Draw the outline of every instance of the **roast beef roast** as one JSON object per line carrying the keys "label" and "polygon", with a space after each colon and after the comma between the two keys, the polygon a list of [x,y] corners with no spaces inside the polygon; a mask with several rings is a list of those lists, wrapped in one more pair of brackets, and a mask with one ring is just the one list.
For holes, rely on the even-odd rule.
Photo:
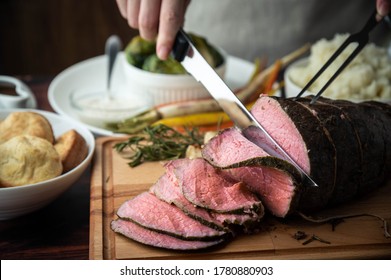
{"label": "roast beef roast", "polygon": [[359,194],[363,194],[382,184],[385,179],[385,176],[389,176],[390,169],[388,169],[388,174],[384,168],[389,165],[390,161],[390,155],[386,153],[387,145],[387,140],[389,146],[390,130],[390,118],[389,116],[384,119],[381,116],[384,112],[375,107],[368,106],[364,103],[359,105],[346,101],[340,100],[333,100],[323,99],[322,101],[330,103],[340,108],[348,118],[350,122],[353,126],[356,133],[356,138],[359,144],[361,157],[359,182],[357,192]]}
{"label": "roast beef roast", "polygon": [[[335,164],[335,174],[333,182],[332,192],[330,195],[330,200],[326,203],[338,203],[345,200],[351,199],[356,193],[360,179],[361,173],[360,169],[361,165],[361,153],[359,144],[355,130],[348,117],[340,108],[329,103],[320,101],[310,105],[311,98],[301,98],[299,104],[301,105],[314,115],[319,121],[321,127],[325,130],[335,149],[335,156],[334,160]],[[350,159],[350,164],[346,164],[346,160],[340,160],[343,159]],[[339,145],[336,143],[344,143],[344,145]]]}
{"label": "roast beef roast", "polygon": [[[382,185],[389,177],[391,158],[389,148],[391,131],[390,106],[375,102],[358,104],[347,101],[322,98],[313,105],[309,105],[310,98],[304,98],[297,101],[292,100],[261,96],[252,109],[252,113],[282,146],[298,163],[304,170],[308,171],[312,178],[319,184],[318,188],[303,186],[303,191],[297,209],[307,211],[321,208],[331,204],[344,202]],[[284,124],[278,124],[277,120],[282,121]],[[279,125],[281,129],[276,129]]]}
{"label": "roast beef roast", "polygon": [[361,103],[362,105],[370,108],[374,112],[373,116],[375,117],[374,121],[378,122],[382,124],[381,130],[383,133],[383,139],[385,143],[384,148],[385,146],[384,161],[385,161],[384,166],[384,173],[387,173],[387,171],[391,170],[391,161],[389,160],[391,157],[391,146],[388,144],[391,143],[391,124],[390,120],[391,116],[391,111],[390,106],[384,103],[377,102],[371,101]]}
{"label": "roast beef roast", "polygon": [[[231,228],[229,224],[237,224],[242,228],[248,224],[262,225],[263,206],[275,216],[285,217],[291,213],[316,211],[329,205],[345,202],[381,186],[390,178],[391,168],[391,105],[375,102],[354,103],[347,101],[321,98],[314,104],[310,104],[310,98],[302,98],[298,100],[277,98],[261,95],[252,109],[252,114],[303,170],[305,170],[319,186],[308,186],[292,164],[266,153],[274,148],[263,149],[248,140],[235,128],[223,130],[202,148],[202,158],[174,160],[167,163],[165,174],[147,191],[124,203],[118,210],[119,219],[112,222],[113,230],[144,244],[172,249],[195,249],[208,247],[222,242],[237,233],[237,228]],[[250,127],[247,134],[252,136],[252,140],[265,147],[264,139]]]}

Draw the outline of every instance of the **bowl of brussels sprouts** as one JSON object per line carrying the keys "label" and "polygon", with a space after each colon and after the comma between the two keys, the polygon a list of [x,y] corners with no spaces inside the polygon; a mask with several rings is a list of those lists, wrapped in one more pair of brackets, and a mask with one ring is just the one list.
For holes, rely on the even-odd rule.
{"label": "bowl of brussels sprouts", "polygon": [[[166,60],[160,60],[156,54],[156,43],[142,39],[140,36],[136,36],[129,42],[124,51],[124,55],[121,57],[123,69],[128,90],[140,95],[147,94],[152,98],[154,105],[180,101],[212,98],[207,90],[189,74],[185,70],[182,65],[171,57]],[[197,48],[210,65],[212,66],[220,77],[224,79],[226,67],[226,54],[223,50],[212,45],[204,38],[195,34],[189,33],[190,37]]]}

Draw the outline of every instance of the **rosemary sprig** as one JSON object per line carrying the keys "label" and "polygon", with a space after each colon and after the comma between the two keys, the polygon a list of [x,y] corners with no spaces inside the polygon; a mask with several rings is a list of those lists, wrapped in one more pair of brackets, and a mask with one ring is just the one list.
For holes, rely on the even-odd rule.
{"label": "rosemary sprig", "polygon": [[314,234],[310,237],[310,238],[303,242],[302,245],[306,245],[312,242],[312,241],[316,241],[315,240],[326,244],[330,244],[332,243],[328,241],[321,238]]}
{"label": "rosemary sprig", "polygon": [[184,157],[188,146],[191,145],[201,146],[203,143],[203,136],[197,128],[189,129],[185,128],[185,132],[181,133],[174,129],[165,125],[152,126],[145,127],[141,135],[133,136],[126,141],[115,144],[113,148],[120,152],[124,151],[126,148],[130,150],[130,156],[127,158],[131,161],[127,164],[131,167],[137,166],[144,162],[151,161],[170,160]]}

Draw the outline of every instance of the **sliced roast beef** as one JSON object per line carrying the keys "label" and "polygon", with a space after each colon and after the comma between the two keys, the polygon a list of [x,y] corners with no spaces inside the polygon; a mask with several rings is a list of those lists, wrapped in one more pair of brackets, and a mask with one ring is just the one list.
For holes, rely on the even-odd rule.
{"label": "sliced roast beef", "polygon": [[167,174],[162,175],[158,181],[152,186],[150,190],[160,199],[167,202],[175,205],[179,208],[186,214],[194,219],[199,221],[204,224],[217,230],[228,230],[223,223],[213,217],[210,212],[203,208],[198,207],[193,204],[185,198],[181,192],[178,184],[171,181]]}
{"label": "sliced roast beef", "polygon": [[192,241],[179,239],[169,235],[150,230],[130,221],[125,220],[121,219],[116,220],[112,221],[111,226],[112,230],[123,235],[140,243],[152,246],[169,249],[178,250],[197,250],[202,249],[216,245],[222,243],[225,239],[219,239],[211,241]]}
{"label": "sliced roast beef", "polygon": [[149,229],[155,231],[173,236],[177,238],[188,240],[211,240],[220,239],[226,236],[228,232],[216,230],[204,225],[188,216],[176,206],[167,203],[157,198],[156,196],[149,192],[143,192],[132,199],[127,201],[121,205],[116,214],[122,219],[127,219],[141,226]]}
{"label": "sliced roast beef", "polygon": [[176,159],[165,164],[166,172],[153,187],[154,194],[160,198],[170,203],[174,203],[178,207],[182,209],[185,213],[207,225],[231,228],[234,225],[243,226],[245,231],[250,231],[254,228],[264,215],[264,210],[263,206],[258,199],[255,200],[256,206],[250,213],[244,213],[244,212],[235,214],[221,213],[216,212],[211,209],[203,208],[193,204],[184,196],[179,185],[179,181],[174,172],[179,168],[186,168],[188,165],[188,159]]}
{"label": "sliced roast beef", "polygon": [[270,156],[257,146],[248,140],[240,133],[235,129],[226,129],[207,143],[202,151],[203,157],[217,167],[221,168],[232,178],[236,180],[245,182],[250,188],[254,192],[259,195],[265,207],[275,215],[281,217],[286,216],[290,211],[294,211],[297,204],[300,193],[297,187],[297,181],[300,180],[300,176],[295,168],[291,165],[283,160]]}
{"label": "sliced roast beef", "polygon": [[179,185],[184,196],[195,205],[207,209],[220,213],[228,213],[239,214],[244,213],[257,215],[259,208],[263,210],[261,202],[255,194],[250,191],[245,183],[239,181],[235,181],[225,176],[222,172],[215,168],[202,158],[192,159],[184,159],[185,164],[181,164],[174,167],[174,173],[178,180]]}
{"label": "sliced roast beef", "polygon": [[317,187],[303,185],[301,199],[298,207],[302,210],[309,210],[320,209],[327,205],[333,191],[336,173],[336,151],[331,139],[327,132],[322,126],[318,118],[297,102],[287,99],[282,99],[265,96],[261,96],[253,106],[252,112],[255,117],[282,147],[295,161],[302,169],[306,171],[319,186]]}
{"label": "sliced roast beef", "polygon": [[263,216],[263,211],[259,215],[241,214],[226,214],[214,212],[197,206],[193,204],[184,197],[179,187],[178,183],[173,183],[165,173],[150,189],[158,198],[163,200],[168,203],[172,203],[182,210],[185,214],[207,226],[211,227],[217,230],[224,230],[234,235],[238,229],[238,226],[243,228],[239,229],[246,232],[250,232],[256,229],[259,225],[258,223]]}

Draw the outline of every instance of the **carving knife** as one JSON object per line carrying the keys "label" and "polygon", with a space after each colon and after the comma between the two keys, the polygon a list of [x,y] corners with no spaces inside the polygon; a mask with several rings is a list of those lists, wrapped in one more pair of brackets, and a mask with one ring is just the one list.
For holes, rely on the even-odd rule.
{"label": "carving knife", "polygon": [[196,48],[189,37],[181,28],[176,36],[172,52],[172,56],[181,63],[184,68],[198,81],[202,83],[223,110],[230,118],[245,137],[263,149],[268,153],[273,156],[284,159],[294,166],[300,173],[303,179],[303,183],[312,186],[319,186],[311,178],[291,157],[270,135],[247,109],[203,57]]}

